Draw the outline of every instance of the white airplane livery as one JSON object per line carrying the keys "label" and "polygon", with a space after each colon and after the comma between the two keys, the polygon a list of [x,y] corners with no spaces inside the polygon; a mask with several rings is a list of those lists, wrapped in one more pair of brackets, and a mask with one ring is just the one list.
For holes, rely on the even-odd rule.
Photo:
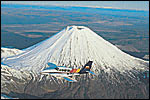
{"label": "white airplane livery", "polygon": [[56,65],[52,63],[48,63],[48,66],[50,66],[46,68],[41,71],[41,74],[49,74],[56,77],[57,78],[63,78],[68,81],[71,82],[76,82],[78,81],[72,78],[71,77],[75,75],[86,74],[88,73],[95,74],[91,71],[90,70],[92,66],[93,61],[89,61],[88,63],[84,65],[81,69],[76,69],[70,68],[63,66],[56,66]]}

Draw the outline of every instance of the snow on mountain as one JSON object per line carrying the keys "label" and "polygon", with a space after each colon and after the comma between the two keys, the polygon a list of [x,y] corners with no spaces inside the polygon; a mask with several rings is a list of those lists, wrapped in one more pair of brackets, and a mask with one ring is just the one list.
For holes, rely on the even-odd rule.
{"label": "snow on mountain", "polygon": [[23,70],[32,71],[36,73],[38,73],[45,67],[48,62],[51,62],[57,65],[64,65],[68,67],[76,68],[77,67],[82,66],[90,60],[94,61],[93,62],[93,66],[92,69],[96,74],[97,75],[101,75],[102,71],[103,72],[113,78],[115,77],[114,74],[116,73],[120,73],[121,75],[125,75],[124,74],[129,76],[134,77],[134,74],[138,73],[140,71],[150,70],[148,69],[149,62],[129,55],[123,52],[115,46],[109,42],[105,40],[90,29],[86,27],[82,26],[68,26],[68,27],[64,29],[55,35],[43,41],[23,50],[24,52],[15,56],[5,58],[2,62],[17,70]]}
{"label": "snow on mountain", "polygon": [[1,93],[5,93],[9,94],[11,91],[16,92],[23,93],[24,91],[25,84],[27,84],[31,79],[30,73],[26,71],[19,71],[9,67],[9,66],[6,65],[1,63]]}
{"label": "snow on mountain", "polygon": [[1,47],[1,58],[4,58],[9,56],[13,56],[23,52],[23,51],[15,48],[11,48]]}

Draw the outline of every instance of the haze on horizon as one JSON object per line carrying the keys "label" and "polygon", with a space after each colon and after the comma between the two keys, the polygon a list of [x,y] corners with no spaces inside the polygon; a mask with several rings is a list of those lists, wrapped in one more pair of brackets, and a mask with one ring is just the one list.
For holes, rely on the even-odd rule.
{"label": "haze on horizon", "polygon": [[2,1],[1,4],[20,4],[35,5],[55,5],[59,6],[57,5],[62,6],[76,6],[91,7],[97,7],[108,8],[123,9],[139,10],[142,10],[149,11],[149,1]]}

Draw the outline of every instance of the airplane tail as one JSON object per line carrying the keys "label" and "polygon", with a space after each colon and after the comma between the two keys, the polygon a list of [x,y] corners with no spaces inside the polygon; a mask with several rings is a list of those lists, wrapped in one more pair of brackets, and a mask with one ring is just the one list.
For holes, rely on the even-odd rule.
{"label": "airplane tail", "polygon": [[85,64],[83,68],[82,67],[79,73],[81,74],[90,72],[90,70],[92,66],[93,61],[89,61],[89,62]]}

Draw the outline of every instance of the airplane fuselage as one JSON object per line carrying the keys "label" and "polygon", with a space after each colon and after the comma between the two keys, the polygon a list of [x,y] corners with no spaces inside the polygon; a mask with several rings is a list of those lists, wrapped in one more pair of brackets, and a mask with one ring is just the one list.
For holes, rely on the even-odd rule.
{"label": "airplane fuselage", "polygon": [[[42,74],[49,74],[56,77],[63,77],[67,76],[80,75],[78,72],[81,70],[79,69],[75,69],[64,67],[58,67],[54,69],[43,70],[41,73]],[[78,71],[77,72],[77,70],[78,70]]]}

